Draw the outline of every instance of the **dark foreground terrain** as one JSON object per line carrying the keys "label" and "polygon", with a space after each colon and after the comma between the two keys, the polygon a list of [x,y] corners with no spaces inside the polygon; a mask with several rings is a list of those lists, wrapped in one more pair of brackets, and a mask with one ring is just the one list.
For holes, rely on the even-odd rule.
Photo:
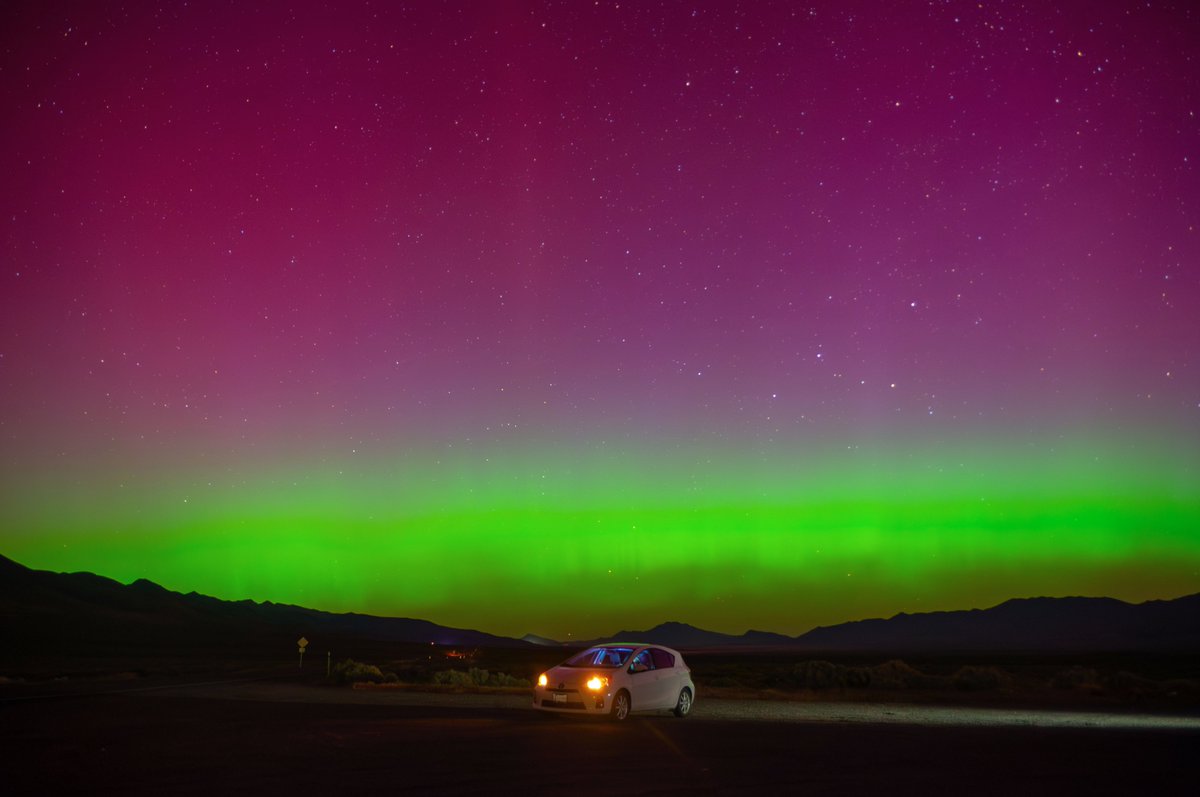
{"label": "dark foreground terrain", "polygon": [[25,694],[9,691],[0,704],[0,764],[8,793],[213,794],[593,794],[796,793],[819,794],[1193,794],[1200,771],[1200,722],[1189,716],[1168,721],[1106,722],[1061,725],[1032,718],[993,724],[985,716],[955,723],[952,707],[942,709],[937,721],[895,716],[892,707],[858,709],[854,716],[818,711],[785,719],[757,719],[739,712],[736,701],[710,701],[686,721],[667,716],[635,717],[624,725],[544,715],[527,708],[521,696],[405,695],[280,682],[276,679],[187,686],[123,687],[118,682]]}

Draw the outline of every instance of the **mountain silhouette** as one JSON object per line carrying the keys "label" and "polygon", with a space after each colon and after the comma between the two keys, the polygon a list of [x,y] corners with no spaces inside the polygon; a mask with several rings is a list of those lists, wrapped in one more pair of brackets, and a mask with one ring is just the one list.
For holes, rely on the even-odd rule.
{"label": "mountain silhouette", "polygon": [[1200,651],[1200,593],[1175,599],[1132,604],[1110,598],[1077,597],[1012,599],[992,608],[912,614],[900,613],[890,618],[869,619],[814,629],[797,637],[753,630],[737,636],[700,629],[680,622],[666,622],[647,630],[629,631],[574,644],[578,646],[616,641],[649,642],[679,648],[703,648],[733,646],[786,647],[811,651],[844,652],[1041,652]]}
{"label": "mountain silhouette", "polygon": [[705,630],[682,622],[668,621],[646,630],[624,630],[610,636],[574,643],[577,647],[608,642],[648,642],[676,648],[700,648],[734,646],[777,646],[794,644],[795,639],[781,634],[750,630],[739,636]]}
{"label": "mountain silhouette", "polygon": [[640,641],[687,649],[741,646],[836,652],[1017,652],[1200,651],[1200,594],[1134,604],[1110,598],[1030,598],[1010,600],[991,608],[898,615],[816,628],[798,637],[753,630],[737,635],[709,631],[681,622],[666,622],[645,630],[626,630],[595,640],[561,642],[530,634],[519,640],[474,630],[445,627],[426,620],[321,611],[292,605],[247,600],[226,601],[192,592],[183,595],[141,578],[128,585],[90,573],[57,573],[30,569],[0,555],[0,636],[9,655],[75,654],[81,651],[186,650],[264,646],[293,647],[299,636],[472,647],[584,646],[607,641]]}
{"label": "mountain silhouette", "polygon": [[987,609],[909,614],[901,613],[887,619],[870,619],[814,629],[796,639],[797,644],[808,649],[851,651],[998,651],[1071,652],[1200,650],[1200,593],[1171,600],[1155,600],[1133,605],[1116,599],[1078,597],[1013,599]]}
{"label": "mountain silhouette", "polygon": [[29,569],[0,555],[0,626],[7,647],[47,653],[134,650],[172,650],[259,645],[266,639],[278,639],[280,645],[291,649],[299,636],[461,646],[526,646],[520,641],[473,630],[444,627],[425,620],[320,611],[292,605],[247,600],[226,601],[192,592],[183,595],[141,578],[128,585],[90,573],[57,573]]}

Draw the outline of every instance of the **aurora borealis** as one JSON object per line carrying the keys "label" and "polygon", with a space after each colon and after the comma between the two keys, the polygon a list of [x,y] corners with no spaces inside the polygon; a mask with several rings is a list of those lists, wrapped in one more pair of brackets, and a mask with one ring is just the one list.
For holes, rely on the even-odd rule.
{"label": "aurora borealis", "polygon": [[176,590],[422,619],[509,635],[594,636],[674,619],[733,634],[752,628],[791,633],[862,617],[989,606],[1012,597],[1085,594],[1137,601],[1200,592],[1200,20],[1187,3],[866,3],[602,2],[149,4],[7,3],[2,16],[3,260],[0,291],[0,552],[31,567],[150,579]]}

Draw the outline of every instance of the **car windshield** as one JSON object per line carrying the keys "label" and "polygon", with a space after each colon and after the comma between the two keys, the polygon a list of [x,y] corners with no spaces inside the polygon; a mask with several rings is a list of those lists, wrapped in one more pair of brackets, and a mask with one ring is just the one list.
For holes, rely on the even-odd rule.
{"label": "car windshield", "polygon": [[634,650],[632,647],[596,647],[587,650],[571,658],[564,664],[568,667],[619,667],[625,664]]}

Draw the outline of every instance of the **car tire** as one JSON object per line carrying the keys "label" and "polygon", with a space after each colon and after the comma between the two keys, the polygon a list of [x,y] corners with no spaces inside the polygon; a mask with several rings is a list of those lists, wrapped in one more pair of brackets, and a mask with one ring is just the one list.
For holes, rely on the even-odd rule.
{"label": "car tire", "polygon": [[681,691],[673,712],[676,717],[683,718],[689,715],[692,707],[692,695],[689,689],[685,687]]}
{"label": "car tire", "polygon": [[631,710],[630,694],[622,688],[614,697],[610,713],[610,717],[615,721],[621,722],[627,719]]}

